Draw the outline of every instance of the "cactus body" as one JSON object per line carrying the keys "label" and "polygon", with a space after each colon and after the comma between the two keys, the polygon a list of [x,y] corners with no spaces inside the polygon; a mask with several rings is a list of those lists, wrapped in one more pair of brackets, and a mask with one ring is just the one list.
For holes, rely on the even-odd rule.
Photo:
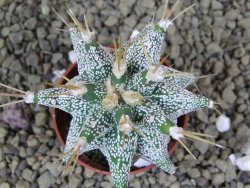
{"label": "cactus body", "polygon": [[[114,182],[115,187],[127,187],[128,180],[128,176],[133,157],[137,155],[157,165],[168,173],[172,174],[175,172],[175,168],[168,155],[167,148],[169,137],[169,128],[175,125],[179,116],[192,111],[208,107],[211,101],[203,96],[198,96],[184,89],[197,80],[191,73],[186,75],[174,69],[158,65],[160,58],[160,49],[162,45],[166,29],[157,24],[150,23],[135,37],[123,45],[113,51],[107,50],[100,44],[92,40],[86,41],[77,28],[71,28],[70,33],[75,53],[77,54],[79,76],[68,82],[68,88],[53,88],[37,92],[34,98],[34,102],[51,107],[56,107],[71,114],[73,118],[70,126],[65,149],[66,155],[63,160],[67,163],[79,146],[78,155],[84,152],[93,149],[100,149],[107,158]],[[74,90],[79,90],[84,88],[86,92],[81,95],[74,95]],[[83,82],[82,86],[74,88],[79,82]]]}

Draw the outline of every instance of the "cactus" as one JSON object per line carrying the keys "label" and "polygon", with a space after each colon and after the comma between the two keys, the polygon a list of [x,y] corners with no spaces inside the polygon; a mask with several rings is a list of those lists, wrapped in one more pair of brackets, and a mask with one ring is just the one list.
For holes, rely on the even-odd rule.
{"label": "cactus", "polygon": [[[92,39],[94,33],[90,31],[85,18],[85,29],[79,22],[71,10],[67,11],[75,25],[69,24],[56,12],[68,27],[74,50],[77,56],[77,62],[79,75],[71,79],[61,76],[68,82],[64,85],[52,84],[53,88],[33,92],[29,91],[25,92],[3,84],[1,86],[17,91],[20,94],[8,94],[13,97],[20,97],[24,99],[1,105],[3,106],[19,102],[34,103],[60,109],[72,115],[72,119],[66,142],[64,153],[61,157],[62,161],[66,163],[65,169],[74,168],[80,154],[95,149],[100,149],[107,159],[115,187],[122,188],[128,186],[128,177],[133,157],[138,156],[157,165],[162,169],[170,174],[174,174],[176,169],[169,156],[167,151],[169,136],[179,141],[184,148],[195,158],[195,157],[182,141],[183,138],[190,138],[221,147],[223,147],[205,139],[208,135],[187,131],[177,126],[177,118],[182,115],[193,111],[205,108],[213,108],[215,102],[203,96],[197,95],[186,90],[187,86],[196,82],[198,78],[193,73],[183,72],[164,66],[160,60],[160,53],[166,31],[177,17],[169,19],[172,13],[178,4],[178,0],[166,15],[166,4],[161,21],[155,24],[151,22],[138,32],[127,42],[119,45],[114,41],[115,49],[108,49]],[[178,17],[194,5],[192,5],[177,15]]]}

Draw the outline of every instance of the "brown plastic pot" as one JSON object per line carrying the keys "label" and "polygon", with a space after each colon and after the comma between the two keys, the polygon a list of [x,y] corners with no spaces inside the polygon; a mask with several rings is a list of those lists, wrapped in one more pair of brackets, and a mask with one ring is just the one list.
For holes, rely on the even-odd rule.
{"label": "brown plastic pot", "polygon": [[[64,146],[65,146],[67,136],[69,129],[71,118],[72,120],[71,115],[65,112],[55,108],[52,108],[51,112],[53,121],[53,126],[55,130],[56,134],[59,139],[60,143]],[[109,168],[108,166],[104,166],[99,164],[95,161],[82,154],[79,158],[78,161],[79,164],[92,170],[97,173],[102,174],[109,175],[110,173]],[[70,79],[78,75],[77,64],[75,63],[76,64],[71,64],[64,75],[65,76]],[[155,166],[156,165],[152,165],[140,168],[139,168],[132,166],[131,169],[130,173],[132,174],[136,174],[147,171]],[[178,123],[177,124],[185,129],[187,128],[188,115],[185,115],[181,116],[177,119]],[[168,146],[169,150],[169,153],[171,156],[179,144],[179,142],[175,140],[171,139],[171,140]],[[67,82],[63,79],[61,79],[59,84],[64,84]]]}

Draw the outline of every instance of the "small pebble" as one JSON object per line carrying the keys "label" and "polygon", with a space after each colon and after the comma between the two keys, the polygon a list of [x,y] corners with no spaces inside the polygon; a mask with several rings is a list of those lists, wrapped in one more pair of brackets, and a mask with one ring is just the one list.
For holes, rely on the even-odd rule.
{"label": "small pebble", "polygon": [[86,167],[84,171],[84,175],[86,178],[90,178],[94,176],[93,175],[96,173],[94,171],[87,168]]}
{"label": "small pebble", "polygon": [[52,187],[50,186],[56,182],[56,181],[54,177],[52,176],[51,175],[48,171],[46,171],[39,176],[41,177],[38,177],[37,181],[40,188],[47,188]]}
{"label": "small pebble", "polygon": [[110,27],[114,26],[118,24],[118,19],[114,17],[110,16],[110,18],[109,16],[105,22],[105,25],[109,27]]}
{"label": "small pebble", "polygon": [[16,184],[16,188],[30,188],[30,184],[26,181],[22,180],[18,180],[18,182]]}
{"label": "small pebble", "polygon": [[37,23],[37,22],[36,18],[32,17],[34,18],[31,18],[24,22],[25,27],[26,27],[31,30],[34,29]]}
{"label": "small pebble", "polygon": [[36,126],[44,126],[46,122],[47,117],[46,119],[47,116],[45,112],[38,112],[37,114],[36,112],[35,118],[35,122]]}
{"label": "small pebble", "polygon": [[35,136],[31,135],[28,137],[27,144],[29,147],[34,147],[38,146],[39,142],[37,138]]}
{"label": "small pebble", "polygon": [[220,173],[216,174],[213,174],[212,180],[212,184],[216,186],[220,185],[221,184],[225,181],[225,177],[224,173]]}
{"label": "small pebble", "polygon": [[0,188],[10,188],[10,185],[6,182],[4,182],[0,184]]}
{"label": "small pebble", "polygon": [[106,182],[101,182],[101,184],[100,184],[102,188],[112,188],[112,184],[109,182],[104,181]]}
{"label": "small pebble", "polygon": [[22,177],[26,180],[30,182],[34,181],[35,176],[33,176],[34,174],[31,170],[26,168],[27,169],[24,169],[22,173]]}
{"label": "small pebble", "polygon": [[4,44],[4,40],[0,38],[0,48],[3,48]]}

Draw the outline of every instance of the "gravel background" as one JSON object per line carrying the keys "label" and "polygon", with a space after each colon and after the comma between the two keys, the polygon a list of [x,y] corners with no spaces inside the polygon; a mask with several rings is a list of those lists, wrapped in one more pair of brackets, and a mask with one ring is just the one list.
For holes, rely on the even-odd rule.
{"label": "gravel background", "polygon": [[[249,104],[250,82],[250,66],[249,62],[250,40],[250,0],[198,0],[197,4],[193,9],[175,21],[175,26],[168,30],[163,52],[170,54],[170,59],[176,69],[190,72],[192,61],[195,62],[194,71],[203,74],[219,73],[217,76],[199,80],[198,85],[202,94],[218,101],[224,101],[219,109],[232,120],[231,130],[225,133],[220,133],[216,130],[215,123],[218,114],[212,110],[206,110],[190,114],[189,130],[196,130],[214,135],[217,142],[229,148],[224,150],[196,142],[188,141],[186,143],[198,159],[197,163],[183,148],[179,147],[172,158],[175,164],[179,167],[175,175],[171,177],[159,168],[155,168],[149,172],[130,177],[130,187],[154,188],[165,187],[175,188],[210,187],[225,187],[250,188],[250,173],[240,171],[230,163],[228,157],[232,152],[241,156],[250,134],[250,108]],[[66,12],[64,7],[71,7],[81,22],[85,12],[90,28],[97,33],[97,38],[101,44],[110,44],[114,37],[122,36],[123,40],[127,40],[133,29],[142,27],[151,20],[156,6],[156,20],[160,18],[164,5],[164,1],[142,0],[100,0],[94,1],[88,0],[67,2],[69,1],[29,0],[25,1],[19,0],[0,0],[0,81],[24,90],[36,90],[44,87],[40,82],[49,81],[53,76],[53,68],[59,70],[69,66],[68,53],[72,48],[68,33],[55,30],[58,28],[65,29],[65,26],[50,8],[55,7],[62,15]],[[109,176],[98,175],[78,165],[72,177],[59,177],[62,169],[52,164],[63,149],[60,145],[52,128],[50,115],[48,109],[40,106],[31,105],[27,107],[23,106],[22,111],[12,108],[10,116],[20,118],[13,121],[11,127],[0,120],[0,188],[15,187],[19,188],[38,187],[44,188],[51,187],[96,187],[112,188]],[[24,130],[15,128],[15,121],[22,122]],[[187,6],[196,1],[186,0],[182,6]],[[0,98],[0,104],[6,102],[6,98]],[[195,92],[195,87],[189,88]],[[5,91],[2,87],[0,91]]]}

